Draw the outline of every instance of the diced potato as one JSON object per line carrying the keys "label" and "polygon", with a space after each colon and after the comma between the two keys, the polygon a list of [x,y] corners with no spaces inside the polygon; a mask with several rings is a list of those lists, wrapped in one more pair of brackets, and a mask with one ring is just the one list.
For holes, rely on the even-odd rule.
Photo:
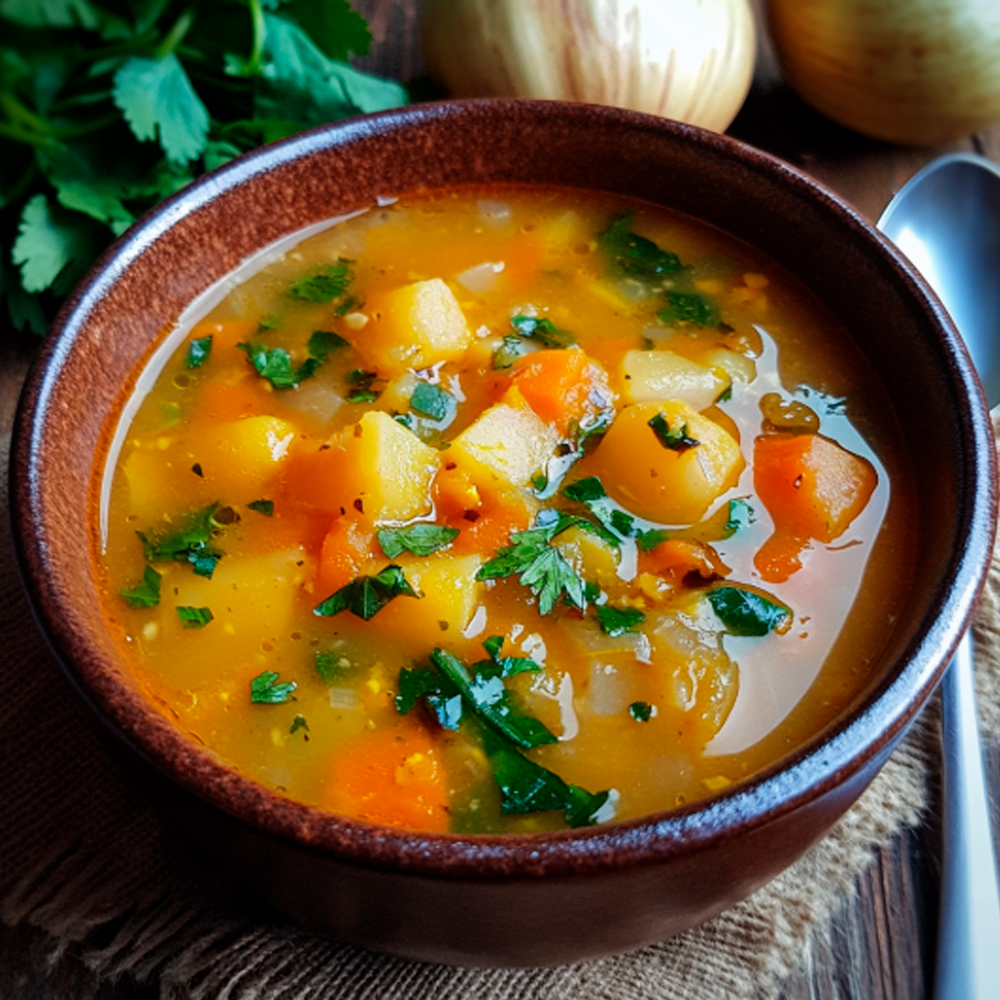
{"label": "diced potato", "polygon": [[273,484],[295,438],[295,427],[291,424],[274,416],[253,416],[218,425],[204,434],[191,450],[195,460],[201,468],[205,483],[213,488],[218,498],[235,502],[256,498]]}
{"label": "diced potato", "polygon": [[438,645],[448,645],[462,641],[461,631],[469,624],[478,603],[483,585],[476,580],[476,574],[484,561],[477,555],[455,557],[445,554],[438,554],[427,558],[402,564],[404,574],[413,589],[420,595],[419,599],[400,597],[393,600],[380,611],[373,622],[378,628],[408,636],[414,649],[430,649]]}
{"label": "diced potato", "polygon": [[558,549],[578,574],[588,581],[598,582],[604,590],[614,586],[618,580],[617,573],[619,558],[618,551],[608,542],[590,531],[574,526],[559,534],[553,541],[554,547]]}
{"label": "diced potato", "polygon": [[631,403],[662,401],[672,399],[682,400],[698,411],[712,405],[730,385],[730,379],[709,368],[667,350],[631,350],[624,355],[621,370],[623,393],[625,400]]}
{"label": "diced potato", "polygon": [[449,451],[466,454],[489,468],[498,476],[513,485],[523,487],[530,485],[533,476],[544,473],[561,439],[557,430],[539,417],[528,407],[515,407],[502,403],[493,406],[483,412],[477,420],[456,437]]}
{"label": "diced potato", "polygon": [[320,511],[336,514],[353,509],[374,523],[400,522],[428,514],[432,508],[431,485],[438,468],[438,451],[423,442],[411,431],[383,411],[368,411],[357,424],[349,427],[325,448],[296,458],[285,488],[289,494]]}
{"label": "diced potato", "polygon": [[370,302],[367,309],[372,318],[358,344],[384,376],[402,375],[407,369],[421,369],[438,363],[460,359],[475,339],[455,295],[443,280],[437,278],[410,284],[390,291]]}
{"label": "diced potato", "polygon": [[[736,484],[745,464],[738,441],[726,430],[679,399],[660,403],[638,403],[621,410],[593,456],[593,472],[601,478],[610,496],[636,515],[667,524],[690,524],[698,521],[721,494]],[[660,415],[672,430],[686,430],[686,435],[698,443],[678,451],[664,445],[648,423]]]}
{"label": "diced potato", "polygon": [[728,375],[730,382],[739,381],[749,385],[756,377],[756,362],[751,358],[744,354],[725,347],[719,347],[705,354],[701,359],[702,364],[712,369],[724,371]]}

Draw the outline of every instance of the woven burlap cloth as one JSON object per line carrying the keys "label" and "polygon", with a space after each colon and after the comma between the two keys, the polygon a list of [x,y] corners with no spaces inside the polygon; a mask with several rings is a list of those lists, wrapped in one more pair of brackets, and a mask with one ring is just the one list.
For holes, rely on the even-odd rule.
{"label": "woven burlap cloth", "polygon": [[[94,722],[57,667],[32,623],[12,556],[6,485],[8,440],[0,439],[0,750],[0,916],[7,964],[18,967],[14,982],[0,974],[0,995],[95,1000],[109,996],[110,983],[138,988],[142,996],[271,1000],[430,998],[437,1000],[640,1000],[776,997],[786,979],[808,968],[811,947],[830,930],[832,916],[850,895],[876,848],[924,817],[938,757],[937,712],[926,711],[864,796],[827,837],[792,868],[743,903],[684,935],[627,955],[565,967],[519,970],[470,970],[419,964],[385,957],[310,936],[211,879],[167,833],[161,821],[108,752]],[[1000,564],[995,559],[977,621],[978,682],[983,730],[989,739],[1000,737]]]}

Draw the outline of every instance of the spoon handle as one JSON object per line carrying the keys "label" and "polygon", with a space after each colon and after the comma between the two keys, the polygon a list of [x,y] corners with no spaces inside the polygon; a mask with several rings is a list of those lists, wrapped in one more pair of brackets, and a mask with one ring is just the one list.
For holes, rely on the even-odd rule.
{"label": "spoon handle", "polygon": [[967,632],[942,680],[943,797],[945,805],[943,826],[944,848],[935,988],[936,1000],[984,1000],[1000,996],[1000,895],[975,702],[972,639]]}

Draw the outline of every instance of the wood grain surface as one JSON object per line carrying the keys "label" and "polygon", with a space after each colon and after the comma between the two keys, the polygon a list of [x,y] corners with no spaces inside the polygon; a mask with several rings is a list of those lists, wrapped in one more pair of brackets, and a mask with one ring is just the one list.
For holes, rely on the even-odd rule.
{"label": "wood grain surface", "polygon": [[[786,985],[784,1000],[919,1000],[932,994],[939,866],[940,835],[936,802],[929,821],[918,829],[901,834],[888,849],[881,851],[837,916],[833,933],[811,966]],[[729,133],[785,159],[813,175],[873,220],[904,181],[931,158],[950,150],[974,150],[1000,162],[1000,125],[941,148],[892,147],[860,136],[834,124],[806,106],[784,83],[765,32],[761,32],[758,67],[751,94]],[[420,0],[354,0],[354,5],[368,20],[375,39],[372,53],[357,64],[373,72],[409,82],[420,79],[422,71],[418,28]],[[41,987],[38,972],[39,941],[33,931],[0,928],[0,1000],[52,997],[52,983]],[[20,385],[38,344],[32,337],[0,329],[0,434],[10,429]],[[70,1000],[81,995],[109,1000],[158,997],[156,986],[140,987],[130,981],[94,985],[82,971],[67,969],[57,995]],[[994,827],[1000,832],[996,801],[1000,783],[1000,752],[990,752],[988,766],[994,797]],[[421,85],[415,93],[434,92]]]}

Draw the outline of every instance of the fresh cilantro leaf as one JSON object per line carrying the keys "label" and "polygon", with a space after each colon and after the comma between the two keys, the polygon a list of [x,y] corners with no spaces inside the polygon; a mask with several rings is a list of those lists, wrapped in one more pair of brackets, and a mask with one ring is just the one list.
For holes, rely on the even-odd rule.
{"label": "fresh cilantro leaf", "polygon": [[597,620],[603,632],[612,637],[617,637],[635,630],[645,619],[645,614],[637,608],[628,607],[619,609],[609,605],[603,605],[596,609]]}
{"label": "fresh cilantro leaf", "polygon": [[184,627],[195,629],[202,628],[213,620],[214,616],[208,607],[176,606],[176,612]]}
{"label": "fresh cilantro leaf", "polygon": [[398,714],[406,714],[421,702],[428,708],[443,728],[457,732],[463,717],[463,701],[461,693],[451,680],[434,667],[402,668],[399,674],[395,703]]}
{"label": "fresh cilantro leaf", "polygon": [[600,233],[597,240],[598,248],[607,258],[613,275],[648,281],[654,281],[683,270],[684,266],[676,254],[660,249],[653,241],[632,232],[634,212],[630,211],[616,218],[607,229]]}
{"label": "fresh cilantro leaf", "polygon": [[340,259],[337,264],[324,266],[297,280],[288,288],[288,295],[293,298],[314,303],[328,303],[342,296],[347,289],[352,279],[351,260]]}
{"label": "fresh cilantro leaf", "polygon": [[318,616],[329,617],[346,610],[367,621],[397,596],[419,597],[406,580],[401,567],[391,564],[375,576],[359,576],[315,607],[313,613]]}
{"label": "fresh cilantro leaf", "polygon": [[730,501],[728,507],[728,518],[724,527],[726,537],[746,528],[753,522],[753,508],[747,500],[742,498]]}
{"label": "fresh cilantro leaf", "polygon": [[245,353],[260,376],[270,382],[275,389],[296,388],[300,382],[300,374],[293,368],[291,354],[281,347],[269,348],[261,344],[252,345],[243,341],[235,346]]}
{"label": "fresh cilantro leaf", "polygon": [[500,655],[505,640],[503,636],[497,635],[486,639],[482,644],[489,657],[489,661],[481,661],[473,666],[473,672],[485,674],[490,676],[497,675],[503,677],[507,677],[526,672],[540,672],[543,668],[537,662],[527,657],[506,657]]}
{"label": "fresh cilantro leaf", "polygon": [[655,707],[646,702],[642,701],[635,701],[629,705],[629,713],[634,720],[640,722],[649,722],[655,713]]}
{"label": "fresh cilantro leaf", "polygon": [[452,683],[481,721],[517,746],[527,749],[556,742],[557,738],[543,723],[519,710],[500,676],[477,672],[470,675],[465,665],[453,654],[439,648],[431,653],[430,659],[434,666]]}
{"label": "fresh cilantro leaf", "polygon": [[738,636],[760,637],[771,631],[782,633],[790,627],[792,620],[792,612],[788,607],[755,591],[730,585],[717,587],[708,591],[707,597],[715,612],[731,635]]}
{"label": "fresh cilantro leaf", "polygon": [[672,533],[665,529],[651,529],[638,532],[636,536],[636,540],[638,547],[643,551],[647,553],[663,542],[668,541]]}
{"label": "fresh cilantro leaf", "polygon": [[151,59],[132,55],[115,72],[112,96],[138,140],[147,141],[158,138],[161,148],[172,163],[185,164],[197,159],[206,148],[210,121],[209,112],[196,93],[184,68],[175,54],[171,53],[159,59]]}
{"label": "fresh cilantro leaf", "polygon": [[199,367],[206,363],[210,356],[213,340],[212,334],[192,340],[189,344],[185,362],[187,369],[194,369]]}
{"label": "fresh cilantro leaf", "polygon": [[30,293],[42,291],[53,286],[62,275],[71,270],[74,276],[79,274],[94,255],[99,246],[93,222],[73,213],[54,207],[44,195],[36,194],[26,204],[21,215],[18,234],[12,250],[13,263],[19,266],[24,290]]}
{"label": "fresh cilantro leaf", "polygon": [[551,545],[552,539],[562,531],[575,524],[585,524],[582,519],[561,515],[553,524],[511,533],[511,545],[498,550],[496,556],[483,565],[477,573],[476,580],[497,579],[517,574],[522,585],[529,587],[538,599],[539,614],[548,614],[559,599],[563,598],[582,610],[586,606],[583,582],[559,550]]}
{"label": "fresh cilantro leaf", "polygon": [[557,775],[527,758],[516,749],[487,734],[484,742],[488,759],[501,794],[501,814],[506,815],[517,815],[537,812],[562,811],[569,827],[587,826],[602,821],[601,813],[610,799],[610,792],[590,793],[578,786],[570,785]]}
{"label": "fresh cilantro leaf", "polygon": [[706,328],[716,328],[720,321],[718,307],[710,297],[700,293],[669,291],[666,295],[667,305],[658,312],[658,320],[668,326],[686,324]]}
{"label": "fresh cilantro leaf", "polygon": [[282,6],[282,10],[293,18],[327,57],[333,60],[346,61],[350,53],[360,56],[368,55],[373,38],[364,19],[354,11],[348,0],[290,0]]}
{"label": "fresh cilantro leaf", "polygon": [[558,327],[547,318],[539,318],[523,315],[518,315],[511,318],[510,322],[518,335],[526,340],[532,341],[546,348],[566,348],[576,344],[576,339],[571,333]]}
{"label": "fresh cilantro leaf", "polygon": [[308,741],[309,737],[308,734],[310,730],[308,723],[304,716],[297,714],[294,718],[289,729],[289,735],[293,735],[300,730],[304,730],[304,739]]}
{"label": "fresh cilantro leaf", "polygon": [[349,346],[348,341],[334,332],[328,331],[314,331],[308,342],[307,349],[310,356],[319,362],[323,362],[331,352]]}
{"label": "fresh cilantro leaf", "polygon": [[189,562],[196,574],[210,578],[223,553],[209,545],[216,525],[214,515],[219,505],[213,504],[190,515],[180,530],[151,540],[141,532],[136,532],[143,546],[146,560],[151,563],[169,561]]}
{"label": "fresh cilantro leaf", "polygon": [[410,404],[411,408],[417,412],[436,421],[444,421],[453,413],[456,403],[452,395],[438,386],[423,382],[418,382],[411,395]]}
{"label": "fresh cilantro leaf", "polygon": [[377,373],[360,369],[356,369],[346,374],[345,378],[349,385],[353,386],[346,397],[348,402],[355,403],[363,403],[374,402],[381,393],[371,387],[378,379]]}
{"label": "fresh cilantro leaf", "polygon": [[151,608],[159,605],[161,588],[161,574],[147,564],[144,569],[142,581],[133,588],[122,588],[119,592],[131,608]]}
{"label": "fresh cilantro leaf", "polygon": [[458,529],[432,523],[419,523],[396,529],[382,529],[377,532],[379,543],[388,558],[394,559],[405,550],[419,556],[427,556],[451,543],[460,533]]}
{"label": "fresh cilantro leaf", "polygon": [[251,703],[258,704],[280,704],[293,700],[293,693],[298,686],[294,681],[290,682],[278,683],[279,673],[272,671],[265,671],[251,680]]}
{"label": "fresh cilantro leaf", "polygon": [[267,499],[259,499],[251,502],[247,504],[248,508],[266,517],[272,517],[274,510],[274,501]]}
{"label": "fresh cilantro leaf", "polygon": [[687,432],[687,425],[683,424],[678,428],[671,428],[663,415],[658,413],[647,422],[652,429],[658,441],[664,448],[678,452],[683,452],[699,445],[699,441],[689,436]]}
{"label": "fresh cilantro leaf", "polygon": [[591,511],[599,523],[607,531],[600,534],[617,547],[621,539],[631,537],[635,531],[635,518],[619,506],[607,495],[602,483],[598,477],[588,477],[570,484],[562,490],[562,494],[569,499],[582,503]]}

